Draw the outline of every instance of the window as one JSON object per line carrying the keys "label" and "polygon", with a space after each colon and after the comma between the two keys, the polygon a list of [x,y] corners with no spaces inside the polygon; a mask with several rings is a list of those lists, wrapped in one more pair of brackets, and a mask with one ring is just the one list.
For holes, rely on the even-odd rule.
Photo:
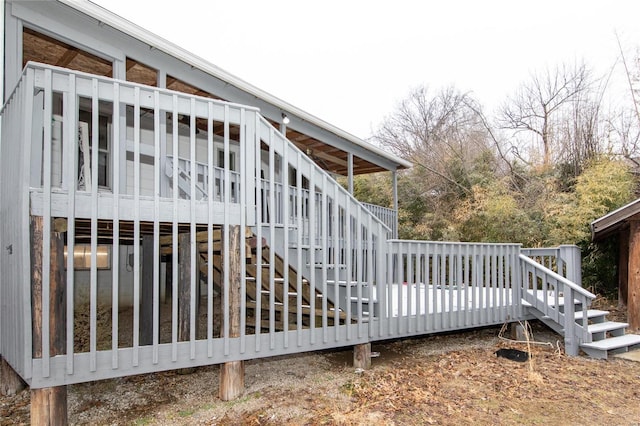
{"label": "window", "polygon": [[[92,175],[91,170],[93,145],[93,139],[91,125],[91,112],[81,111],[79,115],[80,119],[78,130],[78,179],[79,189],[90,191]],[[104,189],[111,189],[111,164],[110,160],[111,138],[111,121],[109,116],[103,115],[99,115],[98,124],[98,167],[97,171],[98,183],[98,187]]]}
{"label": "window", "polygon": [[[217,167],[224,169],[224,150],[216,150],[217,152]],[[231,151],[229,151],[229,158],[230,170],[232,171],[236,171],[236,167],[235,160],[236,159],[235,152]]]}

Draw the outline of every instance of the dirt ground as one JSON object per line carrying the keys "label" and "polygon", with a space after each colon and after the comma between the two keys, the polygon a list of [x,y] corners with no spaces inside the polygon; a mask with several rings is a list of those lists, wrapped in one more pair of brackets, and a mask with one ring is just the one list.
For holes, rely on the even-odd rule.
{"label": "dirt ground", "polygon": [[[507,341],[500,337],[500,328],[490,328],[461,333],[374,344],[372,350],[381,354],[373,360],[371,369],[363,372],[352,368],[352,351],[320,352],[246,362],[245,394],[235,401],[223,402],[217,396],[219,367],[202,367],[190,374],[169,372],[69,386],[69,419],[72,424],[157,425],[279,425],[320,424],[333,425],[500,424],[640,425],[640,363],[613,358],[606,361],[563,356],[559,336],[533,323],[533,341],[547,343],[531,345],[532,361],[521,363],[497,357],[494,353],[499,347],[528,350],[526,344]],[[29,391],[13,397],[0,397],[0,425],[29,424]]]}

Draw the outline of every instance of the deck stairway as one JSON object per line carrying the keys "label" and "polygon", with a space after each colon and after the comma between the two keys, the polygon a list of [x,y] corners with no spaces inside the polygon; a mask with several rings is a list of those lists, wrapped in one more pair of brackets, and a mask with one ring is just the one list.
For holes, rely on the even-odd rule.
{"label": "deck stairway", "polygon": [[[259,314],[263,330],[268,330],[270,326],[270,315],[274,315],[275,331],[283,331],[287,325],[289,329],[295,329],[298,325],[298,319],[302,320],[302,327],[308,327],[311,321],[311,317],[315,317],[316,324],[321,324],[323,319],[322,300],[324,296],[317,288],[312,296],[309,280],[302,276],[298,285],[298,272],[291,265],[286,275],[284,261],[279,254],[273,253],[274,280],[270,283],[271,249],[264,238],[260,242],[248,226],[245,231],[246,275],[246,304],[247,314],[246,323],[249,328],[256,324],[255,316]],[[208,264],[211,260],[213,275],[213,288],[215,293],[222,294],[221,286],[223,271],[223,234],[218,227],[213,232],[213,245],[210,259],[207,241],[207,231],[196,232],[197,251],[199,255],[198,266],[201,282],[206,282],[209,269]],[[341,325],[346,319],[346,314],[341,308],[336,316],[333,299],[328,295],[326,299],[326,316],[328,325],[332,325],[337,318]],[[164,256],[173,254],[172,236],[162,236],[161,240],[161,252]],[[301,298],[301,312],[299,317],[297,309],[297,298]],[[270,310],[270,302],[273,297],[273,314]],[[261,259],[257,258],[259,250],[261,254]],[[285,322],[285,312],[289,313]],[[260,288],[256,287],[259,280]],[[260,280],[256,278],[261,275]]]}
{"label": "deck stairway", "polygon": [[[631,350],[640,349],[640,335],[632,334],[626,334],[627,323],[607,320],[608,311],[587,308],[586,312],[588,324],[586,341],[580,343],[579,348],[590,357],[600,359],[607,359],[609,355],[626,352]],[[527,303],[528,312],[559,334],[565,337],[565,328],[550,316],[544,314],[539,310]],[[576,301],[574,305],[574,320],[577,325],[582,322],[585,312],[582,308],[582,304]],[[559,297],[557,305],[552,297],[548,297],[546,302],[558,309],[560,313],[565,313],[565,302],[563,297]],[[539,295],[538,300],[542,301]]]}

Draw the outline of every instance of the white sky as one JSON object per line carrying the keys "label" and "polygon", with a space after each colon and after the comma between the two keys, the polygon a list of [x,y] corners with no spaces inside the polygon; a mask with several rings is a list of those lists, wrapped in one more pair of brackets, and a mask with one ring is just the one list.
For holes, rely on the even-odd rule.
{"label": "white sky", "polygon": [[[561,64],[584,61],[599,73],[606,74],[620,55],[614,32],[619,34],[628,61],[633,58],[640,43],[640,0],[556,0],[516,1],[442,0],[432,1],[386,0],[326,0],[313,2],[296,0],[92,0],[113,12],[173,42],[258,87],[361,138],[367,138],[413,87],[425,84],[435,89],[452,84],[463,91],[471,91],[490,113],[534,71]],[[615,75],[621,85],[624,81],[624,69],[618,64]]]}

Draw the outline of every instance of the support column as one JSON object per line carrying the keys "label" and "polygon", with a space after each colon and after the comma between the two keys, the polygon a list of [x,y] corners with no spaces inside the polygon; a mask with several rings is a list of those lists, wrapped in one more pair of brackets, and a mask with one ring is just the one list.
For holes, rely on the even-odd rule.
{"label": "support column", "polygon": [[190,234],[185,232],[178,235],[178,264],[179,268],[178,283],[178,295],[172,295],[172,297],[178,297],[178,341],[188,341],[190,337],[190,302],[191,264]]}
{"label": "support column", "polygon": [[153,342],[153,291],[154,281],[153,270],[154,260],[153,235],[142,235],[142,260],[141,287],[140,342],[141,345],[151,345]]}
{"label": "support column", "polygon": [[628,276],[629,269],[629,250],[630,230],[624,229],[619,234],[619,249],[617,278],[618,280],[618,307],[627,307],[629,274]]}
{"label": "support column", "polygon": [[640,221],[635,220],[630,222],[629,253],[628,282],[628,289],[627,302],[628,314],[629,332],[634,333],[640,331]]}
{"label": "support column", "polygon": [[[43,261],[49,261],[43,258],[43,252],[44,230],[42,217],[31,217],[32,307],[32,327],[33,357],[41,359],[44,351],[43,344],[43,313],[49,312],[49,353],[50,357],[65,354],[66,328],[66,297],[65,293],[66,277],[64,266],[64,241],[60,232],[51,232],[50,244],[49,300],[43,301]],[[31,425],[67,425],[67,386],[58,386],[31,390]],[[44,309],[43,303],[49,304],[48,309]]]}
{"label": "support column", "polygon": [[392,171],[392,177],[393,199],[393,209],[395,213],[394,224],[392,231],[392,235],[394,239],[398,238],[398,190],[397,171]]}
{"label": "support column", "polygon": [[371,368],[371,343],[365,343],[363,344],[359,344],[354,346],[354,356],[353,360],[354,368],[358,368],[366,370]]}
{"label": "support column", "polygon": [[[229,267],[229,333],[229,337],[233,338],[240,337],[241,307],[241,302],[242,298],[241,289],[242,278],[241,273],[241,262],[245,260],[241,258],[240,248],[241,240],[241,234],[239,225],[230,226],[229,239],[229,265],[224,265],[224,267]],[[244,361],[234,361],[221,364],[220,375],[220,400],[227,401],[235,399],[243,393],[244,389]]]}
{"label": "support column", "polygon": [[348,190],[351,195],[353,195],[354,190],[354,186],[353,165],[353,155],[350,151],[348,154]]}

